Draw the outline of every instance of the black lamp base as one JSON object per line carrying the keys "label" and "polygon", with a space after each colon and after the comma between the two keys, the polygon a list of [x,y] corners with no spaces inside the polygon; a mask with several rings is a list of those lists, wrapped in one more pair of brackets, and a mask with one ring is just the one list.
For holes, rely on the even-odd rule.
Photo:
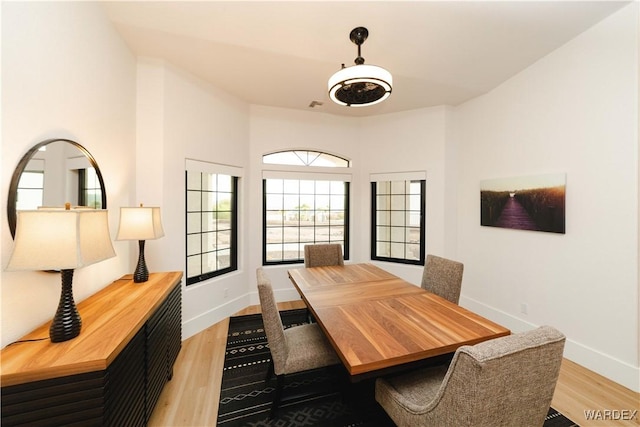
{"label": "black lamp base", "polygon": [[50,336],[51,342],[57,343],[66,341],[75,338],[80,334],[82,322],[76,307],[73,296],[72,285],[74,269],[62,269],[61,274],[62,286],[61,295],[58,307],[50,328]]}
{"label": "black lamp base", "polygon": [[139,256],[137,266],[133,276],[135,283],[147,282],[149,275],[144,256],[145,241],[140,239],[139,244]]}

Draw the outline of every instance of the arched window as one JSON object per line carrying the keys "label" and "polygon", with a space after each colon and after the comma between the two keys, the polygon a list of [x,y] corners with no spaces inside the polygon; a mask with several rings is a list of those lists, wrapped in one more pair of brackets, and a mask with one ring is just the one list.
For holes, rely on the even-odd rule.
{"label": "arched window", "polygon": [[268,164],[274,164],[296,166],[309,166],[332,167],[350,167],[350,162],[348,159],[331,154],[323,152],[308,150],[291,150],[287,151],[281,151],[267,154],[263,156],[263,163]]}
{"label": "arched window", "polygon": [[[349,259],[349,187],[351,176],[347,169],[350,165],[350,160],[331,154],[310,150],[293,150],[270,153],[263,156],[263,164],[292,166],[291,168],[279,167],[274,170],[263,170],[263,265],[276,264],[302,263],[304,259],[304,246],[308,244],[327,243],[338,243],[342,245],[345,259]],[[318,168],[327,168],[327,171],[318,172]]]}

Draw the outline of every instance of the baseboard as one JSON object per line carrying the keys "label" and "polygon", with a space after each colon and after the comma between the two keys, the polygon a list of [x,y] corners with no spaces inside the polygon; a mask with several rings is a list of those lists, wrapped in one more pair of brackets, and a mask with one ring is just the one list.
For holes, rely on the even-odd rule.
{"label": "baseboard", "polygon": [[598,350],[589,347],[569,339],[567,339],[564,355],[566,358],[599,374],[635,392],[640,393],[640,367],[634,367],[629,364],[619,360]]}
{"label": "baseboard", "polygon": [[191,319],[183,320],[182,329],[182,339],[185,340],[208,328],[218,322],[251,305],[249,293],[229,301]]}
{"label": "baseboard", "polygon": [[[216,307],[191,319],[183,320],[182,329],[182,339],[184,340],[208,328],[214,324],[252,305],[256,305],[260,304],[257,290],[241,296]],[[292,301],[299,300],[300,296],[295,289],[274,289],[274,295],[277,301]]]}
{"label": "baseboard", "polygon": [[[564,357],[619,384],[636,392],[640,392],[640,367],[635,367],[625,362],[619,360],[596,349],[591,348],[576,341],[567,336],[564,353]],[[507,313],[489,306],[473,299],[461,296],[460,305],[470,310],[488,318],[508,328],[514,333],[525,331],[539,326]]]}

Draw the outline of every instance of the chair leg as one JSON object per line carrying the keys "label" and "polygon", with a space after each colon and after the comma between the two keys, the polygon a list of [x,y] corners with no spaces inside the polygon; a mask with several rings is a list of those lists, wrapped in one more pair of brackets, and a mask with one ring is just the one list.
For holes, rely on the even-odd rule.
{"label": "chair leg", "polygon": [[265,379],[265,383],[268,383],[269,381],[275,373],[274,368],[273,359],[271,359],[269,363],[269,365]]}
{"label": "chair leg", "polygon": [[315,318],[309,309],[307,307],[307,322],[310,324],[312,324],[316,322]]}
{"label": "chair leg", "polygon": [[277,381],[275,395],[272,404],[270,415],[270,419],[274,418],[277,414],[277,410],[282,396],[282,392],[284,387],[284,374],[280,375],[277,375]]}

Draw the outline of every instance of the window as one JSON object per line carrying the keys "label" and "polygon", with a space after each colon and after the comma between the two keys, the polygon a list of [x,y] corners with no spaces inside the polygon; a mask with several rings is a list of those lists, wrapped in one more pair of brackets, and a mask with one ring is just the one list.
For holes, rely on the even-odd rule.
{"label": "window", "polygon": [[102,188],[97,174],[95,168],[91,167],[84,169],[79,169],[78,172],[79,180],[78,178],[79,185],[78,206],[88,206],[95,209],[102,209]]}
{"label": "window", "polygon": [[350,165],[350,161],[346,158],[313,150],[293,150],[270,153],[263,156],[263,163],[275,165],[274,170],[263,170],[263,265],[278,264],[300,263],[304,262],[304,246],[308,244],[329,243],[338,243],[342,245],[344,258],[349,260],[349,192],[351,176],[345,172]]}
{"label": "window", "polygon": [[350,167],[350,163],[347,159],[334,155],[322,152],[305,150],[293,150],[289,151],[282,151],[268,154],[263,156],[263,163],[268,164],[274,164],[296,166],[309,166],[332,167]]}
{"label": "window", "polygon": [[25,171],[21,175],[18,183],[16,201],[16,210],[33,210],[43,205],[44,189],[44,171]]}
{"label": "window", "polygon": [[237,270],[238,214],[237,210],[238,184],[239,178],[230,174],[210,172],[190,169],[189,164],[186,173],[186,221],[187,285],[195,283],[233,271]]}
{"label": "window", "polygon": [[424,264],[425,254],[425,196],[426,180],[383,180],[371,182],[372,194],[372,226],[371,259],[377,260],[411,264]]}
{"label": "window", "polygon": [[303,262],[305,245],[320,243],[339,243],[343,245],[344,258],[348,258],[349,182],[339,181],[287,179],[271,178],[263,180],[264,204],[264,239],[263,264],[296,263]]}

